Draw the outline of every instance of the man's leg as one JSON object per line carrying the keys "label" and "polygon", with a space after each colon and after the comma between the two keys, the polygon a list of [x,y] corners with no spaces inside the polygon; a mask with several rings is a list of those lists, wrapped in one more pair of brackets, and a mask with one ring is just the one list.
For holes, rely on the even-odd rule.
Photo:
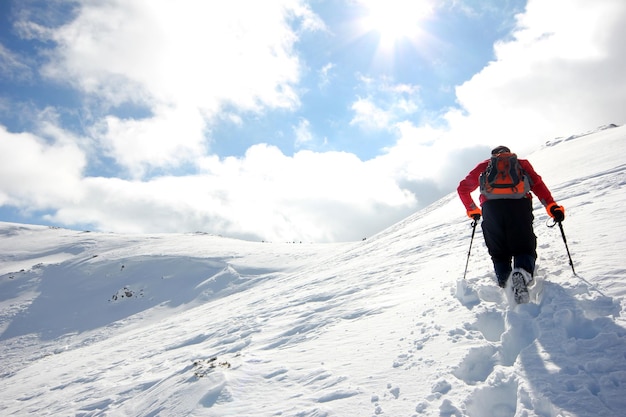
{"label": "man's leg", "polygon": [[521,199],[518,204],[514,204],[511,208],[511,220],[508,225],[510,231],[508,244],[513,254],[514,267],[522,269],[529,273],[531,277],[534,275],[535,265],[537,254],[536,255],[537,240],[533,228],[533,223],[534,217],[532,211],[532,202],[528,199]]}
{"label": "man's leg", "polygon": [[534,254],[522,254],[520,255],[514,255],[514,267],[523,269],[530,274],[531,278],[534,274],[536,258]]}
{"label": "man's leg", "polygon": [[501,288],[505,288],[508,279],[510,275],[512,270],[511,265],[511,258],[505,259],[497,259],[492,256],[493,265],[494,263],[494,268],[498,282],[498,284]]}
{"label": "man's leg", "polygon": [[508,248],[506,231],[505,227],[507,214],[505,204],[503,200],[487,201],[483,205],[483,221],[481,225],[484,239],[493,263],[499,287],[504,288],[511,272],[511,263],[512,255]]}

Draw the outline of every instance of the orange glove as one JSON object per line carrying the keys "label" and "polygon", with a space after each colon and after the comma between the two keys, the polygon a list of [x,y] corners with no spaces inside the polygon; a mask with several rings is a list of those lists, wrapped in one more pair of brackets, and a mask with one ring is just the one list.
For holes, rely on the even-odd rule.
{"label": "orange glove", "polygon": [[563,206],[560,206],[556,203],[554,202],[549,204],[546,208],[546,210],[548,213],[555,221],[559,223],[563,221],[565,217],[565,210]]}
{"label": "orange glove", "polygon": [[475,209],[467,210],[467,215],[474,220],[477,221],[481,218],[482,213],[480,208],[473,208]]}

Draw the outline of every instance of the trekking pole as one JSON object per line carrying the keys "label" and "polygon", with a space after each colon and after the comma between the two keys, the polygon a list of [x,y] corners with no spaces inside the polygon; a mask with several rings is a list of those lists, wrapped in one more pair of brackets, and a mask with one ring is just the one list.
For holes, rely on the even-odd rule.
{"label": "trekking pole", "polygon": [[573,262],[568,246],[567,241],[561,221],[557,222],[556,220],[552,225],[548,225],[548,227],[554,227],[558,223],[559,227],[566,249],[569,261],[569,265],[571,266],[574,276],[578,276],[575,271]]}
{"label": "trekking pole", "polygon": [[477,224],[478,223],[476,219],[474,219],[471,224],[472,228],[472,232],[471,237],[470,244],[467,257],[464,274],[463,276],[463,280],[465,280],[469,262],[471,251],[473,241]]}
{"label": "trekking pole", "polygon": [[559,226],[562,236],[566,249],[569,261],[569,264],[571,267],[574,275],[576,275],[573,262],[571,257],[566,238],[562,224],[562,222],[557,222]]}

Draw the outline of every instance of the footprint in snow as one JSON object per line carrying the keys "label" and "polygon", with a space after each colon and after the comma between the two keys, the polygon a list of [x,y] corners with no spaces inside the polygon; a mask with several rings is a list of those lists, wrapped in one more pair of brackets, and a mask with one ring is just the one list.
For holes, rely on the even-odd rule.
{"label": "footprint in snow", "polygon": [[487,386],[476,389],[474,393],[469,397],[465,403],[466,413],[468,417],[513,417],[516,413],[518,398],[518,384],[512,376],[499,372]]}
{"label": "footprint in snow", "polygon": [[474,385],[480,382],[484,382],[492,372],[497,362],[496,357],[497,347],[490,345],[484,345],[486,346],[472,348],[465,357],[460,364],[452,373],[456,377],[469,385]]}

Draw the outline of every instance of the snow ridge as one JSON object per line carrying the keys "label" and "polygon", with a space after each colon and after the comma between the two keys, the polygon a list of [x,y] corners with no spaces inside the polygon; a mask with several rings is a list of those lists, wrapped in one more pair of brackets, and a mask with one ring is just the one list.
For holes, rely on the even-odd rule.
{"label": "snow ridge", "polygon": [[547,147],[554,146],[561,142],[573,140],[578,138],[586,136],[603,131],[604,130],[611,129],[619,127],[618,125],[612,123],[610,124],[604,125],[592,130],[579,134],[572,135],[568,137],[564,138],[560,137],[554,139],[546,142],[545,146]]}

